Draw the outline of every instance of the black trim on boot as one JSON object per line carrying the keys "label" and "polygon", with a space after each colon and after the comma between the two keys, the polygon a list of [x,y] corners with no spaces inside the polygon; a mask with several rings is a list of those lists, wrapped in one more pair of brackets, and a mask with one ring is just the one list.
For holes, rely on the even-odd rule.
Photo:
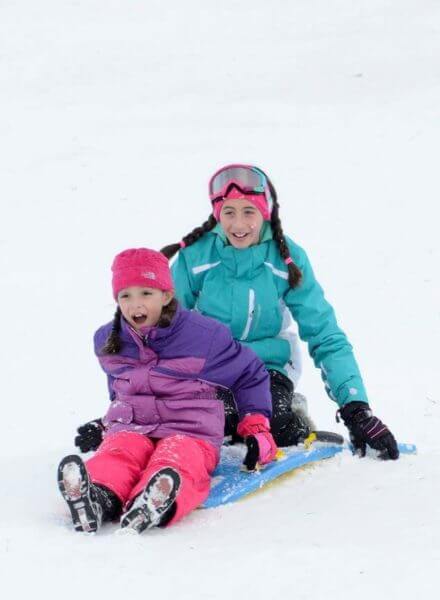
{"label": "black trim on boot", "polygon": [[279,415],[271,419],[271,432],[278,447],[284,447],[301,444],[310,434],[310,429],[308,425],[298,414],[292,412],[289,414]]}
{"label": "black trim on boot", "polygon": [[112,491],[108,488],[100,484],[95,483],[91,485],[93,485],[96,495],[98,501],[101,505],[103,509],[103,521],[112,521],[119,518],[122,512],[122,502],[118,496]]}
{"label": "black trim on boot", "polygon": [[[130,508],[121,518],[121,528],[129,528],[139,533],[151,528],[158,526],[163,526],[170,521],[176,510],[176,497],[180,488],[181,480],[179,473],[172,468],[166,467],[155,473],[147,484],[143,492],[135,499]],[[170,480],[171,488],[165,494],[159,489],[155,490],[154,487],[158,484],[161,477],[165,477]]]}

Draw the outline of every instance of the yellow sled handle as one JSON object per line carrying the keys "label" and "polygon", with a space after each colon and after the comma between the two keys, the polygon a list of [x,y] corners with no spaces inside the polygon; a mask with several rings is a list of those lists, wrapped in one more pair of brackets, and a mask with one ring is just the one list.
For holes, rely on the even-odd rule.
{"label": "yellow sled handle", "polygon": [[315,432],[311,432],[308,437],[304,440],[304,446],[306,450],[310,449],[311,445],[316,441],[317,437],[316,433]]}

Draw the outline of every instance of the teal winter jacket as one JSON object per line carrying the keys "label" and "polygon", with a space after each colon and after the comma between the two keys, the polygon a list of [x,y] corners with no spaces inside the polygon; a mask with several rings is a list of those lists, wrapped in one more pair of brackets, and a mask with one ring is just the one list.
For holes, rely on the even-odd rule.
{"label": "teal winter jacket", "polygon": [[340,407],[353,400],[368,402],[367,396],[351,345],[337,323],[333,308],[326,300],[322,289],[316,279],[305,251],[290,239],[286,237],[292,259],[302,272],[302,283],[294,289],[289,287],[287,269],[280,254],[269,224],[264,222],[259,244],[243,249],[237,249],[230,245],[220,225],[190,246],[181,250],[172,268],[177,297],[186,309],[194,309],[229,326],[235,339],[252,349],[265,364],[268,369],[276,369],[286,374],[292,359],[292,346],[289,340],[288,326],[290,320],[289,311],[297,324],[300,338],[306,342],[315,366],[319,368],[328,394]]}

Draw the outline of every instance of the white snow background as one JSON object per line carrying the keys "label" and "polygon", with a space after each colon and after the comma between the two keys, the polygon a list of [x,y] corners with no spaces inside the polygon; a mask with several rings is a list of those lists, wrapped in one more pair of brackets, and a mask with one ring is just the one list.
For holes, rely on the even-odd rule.
{"label": "white snow background", "polygon": [[[438,359],[440,338],[439,225],[440,5],[436,0],[286,0],[196,1],[0,0],[0,285],[1,315],[0,590],[3,598],[116,598],[207,599],[234,598],[355,599],[412,598],[435,593],[440,565],[439,469],[440,404]],[[107,406],[106,383],[92,351],[92,332],[113,316],[109,266],[116,252],[143,244],[156,248],[179,239],[208,216],[207,179],[218,166],[234,161],[256,163],[269,173],[278,191],[284,230],[307,250],[316,273],[356,351],[374,410],[402,442],[416,442],[419,453],[388,464],[345,454],[288,479],[243,502],[208,511],[198,510],[175,527],[128,539],[115,535],[116,525],[90,537],[73,532],[55,480],[58,460],[74,450],[73,439],[77,425],[103,414]],[[305,370],[300,387],[320,428],[346,431],[334,422],[335,405],[328,399],[304,346]]]}

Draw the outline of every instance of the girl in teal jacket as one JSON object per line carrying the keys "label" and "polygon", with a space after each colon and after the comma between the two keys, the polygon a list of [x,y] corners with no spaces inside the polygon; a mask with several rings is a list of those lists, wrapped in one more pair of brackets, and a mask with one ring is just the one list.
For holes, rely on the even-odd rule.
{"label": "girl in teal jacket", "polygon": [[[327,393],[338,404],[340,414],[348,427],[355,446],[364,455],[366,444],[378,450],[382,458],[398,458],[398,450],[395,440],[388,428],[370,412],[365,388],[349,341],[338,325],[333,308],[325,298],[304,250],[283,233],[279,213],[279,206],[275,188],[262,170],[250,165],[229,165],[216,172],[210,180],[209,191],[213,211],[207,221],[184,237],[181,242],[163,248],[162,252],[169,258],[180,252],[172,268],[177,297],[186,309],[194,309],[229,326],[234,338],[253,350],[265,364],[270,373],[273,405],[272,432],[279,446],[299,443],[308,433],[308,423],[292,410],[293,384],[296,380],[298,360],[294,357],[299,351],[288,328],[292,318],[296,321],[301,339],[306,342],[315,366],[320,369]],[[234,418],[229,415],[229,425],[234,428]]]}

